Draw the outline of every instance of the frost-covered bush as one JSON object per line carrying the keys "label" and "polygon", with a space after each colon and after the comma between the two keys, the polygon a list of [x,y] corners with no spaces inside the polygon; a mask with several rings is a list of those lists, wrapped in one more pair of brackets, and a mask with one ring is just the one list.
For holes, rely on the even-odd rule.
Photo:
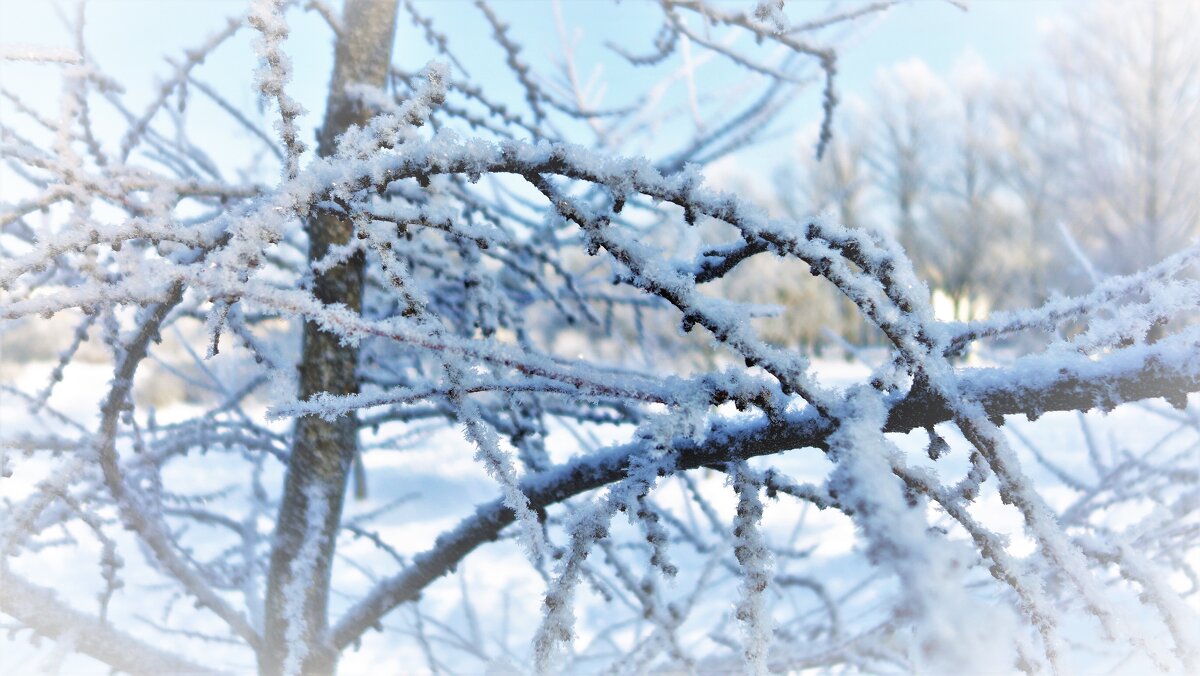
{"label": "frost-covered bush", "polygon": [[[966,324],[935,321],[926,287],[892,238],[818,216],[779,220],[749,201],[705,185],[704,166],[760,137],[806,81],[818,79],[824,119],[815,153],[827,147],[836,103],[834,34],[887,8],[887,3],[853,4],[818,17],[778,0],[745,7],[682,0],[620,7],[640,29],[615,37],[614,101],[601,106],[561,14],[562,55],[554,65],[533,62],[503,5],[349,0],[341,11],[316,1],[259,0],[201,44],[178,51],[148,105],[135,105],[89,51],[83,4],[71,48],[3,47],[2,56],[58,75],[57,109],[41,110],[5,82],[1,148],[7,185],[0,211],[0,322],[73,320],[60,357],[29,380],[5,382],[0,474],[0,610],[14,640],[52,638],[53,648],[20,652],[51,667],[76,652],[120,672],[163,673],[258,669],[262,673],[441,671],[784,671],[804,668],[955,673],[1129,666],[1189,671],[1200,668],[1194,595],[1198,536],[1197,417],[1187,398],[1200,380],[1195,243],[1139,273],[1105,280],[1087,294]],[[772,256],[779,274],[812,275],[845,297],[889,342],[846,387],[820,375],[803,350],[762,339],[755,306],[711,292],[712,283]],[[334,37],[336,59],[316,145],[307,144],[291,27],[317,18]],[[208,394],[161,410],[138,400],[139,376],[180,340],[193,365],[175,374]],[[1131,418],[1143,433],[1097,439],[1097,423],[1083,419],[1081,447],[1004,416],[1046,417],[1061,432],[1063,412],[1121,409],[1158,398]],[[237,77],[203,66],[242,39],[257,57],[240,75],[270,113],[265,121],[236,104]],[[990,367],[955,367],[964,350],[1018,333],[1042,337],[1036,348]],[[706,341],[710,366],[680,368],[657,321]],[[452,30],[475,26],[492,51],[465,50]],[[75,359],[85,341],[105,346],[105,371]],[[698,224],[725,237],[714,246],[691,233]],[[507,82],[466,75],[500,68]],[[413,25],[392,48],[397,21]]]}

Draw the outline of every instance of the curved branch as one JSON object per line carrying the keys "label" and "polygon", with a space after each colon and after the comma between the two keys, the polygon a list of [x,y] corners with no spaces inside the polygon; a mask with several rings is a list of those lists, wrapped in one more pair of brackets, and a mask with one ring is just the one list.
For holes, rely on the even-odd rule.
{"label": "curved branch", "polygon": [[159,328],[169,313],[183,298],[184,288],[182,283],[176,282],[170,287],[166,299],[148,310],[137,333],[125,347],[123,358],[118,364],[112,384],[101,405],[101,420],[96,446],[97,457],[104,480],[118,507],[123,523],[138,536],[168,573],[175,578],[198,603],[211,609],[235,632],[252,647],[258,647],[260,637],[244,616],[223,600],[176,550],[160,514],[145,511],[138,503],[138,493],[130,488],[124,477],[116,447],[117,430],[120,417],[132,389],[134,376],[138,366],[148,353],[148,345],[158,334]]}

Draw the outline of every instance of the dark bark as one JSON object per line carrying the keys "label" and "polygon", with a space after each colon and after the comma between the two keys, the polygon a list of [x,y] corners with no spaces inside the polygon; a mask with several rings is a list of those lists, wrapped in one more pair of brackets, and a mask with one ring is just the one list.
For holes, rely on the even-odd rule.
{"label": "dark bark", "polygon": [[[289,623],[299,620],[303,626],[291,628],[306,648],[299,667],[304,674],[333,674],[338,653],[324,645],[332,562],[349,472],[357,452],[356,417],[344,416],[334,421],[307,416],[297,420],[271,555],[264,612],[264,645],[259,654],[259,671],[264,674],[282,674],[289,652]],[[336,45],[335,63],[318,148],[320,156],[333,155],[336,137],[352,125],[363,125],[369,115],[346,98],[344,88],[350,82],[385,86],[390,62],[396,15],[396,0],[347,0]],[[300,396],[304,400],[318,393],[347,394],[357,391],[358,348],[341,344],[338,337],[306,321],[300,367]],[[314,277],[313,292],[324,304],[341,304],[356,312],[360,311],[363,291],[364,261],[359,255]],[[348,243],[353,233],[352,223],[327,213],[308,220],[309,260],[321,259],[332,246]],[[315,560],[305,549],[309,514],[322,515]],[[311,566],[311,578],[290,590],[294,564],[303,557]],[[303,595],[303,611],[289,613],[288,598]],[[321,500],[324,505],[311,505],[310,500]]]}

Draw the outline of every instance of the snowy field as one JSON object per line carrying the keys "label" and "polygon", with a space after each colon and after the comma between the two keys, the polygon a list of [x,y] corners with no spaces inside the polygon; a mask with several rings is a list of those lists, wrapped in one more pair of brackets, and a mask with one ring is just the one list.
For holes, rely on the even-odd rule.
{"label": "snowy field", "polygon": [[[359,649],[346,652],[339,666],[344,674],[426,673],[435,667],[463,673],[520,673],[526,669],[545,585],[511,537],[476,550],[456,572],[430,586],[415,609],[406,605],[386,617],[383,633],[370,632]],[[346,534],[340,544],[331,617],[337,617],[379,577],[397,569],[394,558],[414,555],[499,492],[455,430],[443,430],[413,439],[400,439],[394,451],[374,451],[365,458],[369,497],[347,503],[347,523],[369,525],[388,549]],[[1196,441],[1197,401],[1182,413],[1157,400],[1123,406],[1108,414],[1050,414],[1035,422],[1010,417],[1004,428],[1043,494],[1056,510],[1107,499],[1102,488],[1092,493],[1065,484],[1059,474],[1088,485],[1095,480],[1093,461],[1116,465],[1130,454],[1180,454],[1179,472],[1200,470]],[[819,579],[837,608],[836,630],[853,637],[885,617],[897,593],[895,580],[867,563],[860,537],[848,519],[783,497],[767,501],[763,526],[770,543],[794,555],[776,559],[776,580],[795,579],[797,586],[775,588],[771,601],[778,617],[803,617],[831,612],[802,580]],[[252,654],[223,640],[217,622],[190,607],[136,552],[132,537],[116,543],[126,558],[116,572],[123,584],[106,606],[109,619],[145,641],[177,649],[200,664],[237,673],[254,672]],[[611,542],[598,550],[595,577],[577,599],[577,651],[594,657],[594,670],[639,671],[635,647],[651,638],[655,626],[639,617],[635,579],[620,581],[621,574],[652,583],[620,550],[637,541],[636,529],[618,518]],[[684,649],[730,646],[730,661],[708,663],[702,671],[740,671],[737,650],[741,638],[731,612],[738,578],[726,551],[707,551],[674,537],[668,551],[681,574],[654,591],[690,613],[679,634]],[[61,532],[61,539],[11,560],[12,569],[37,584],[52,588],[79,610],[95,613],[102,584],[101,546],[85,532]],[[270,530],[270,509],[253,512],[241,493],[252,465],[238,454],[213,451],[170,466],[163,479],[173,491],[195,495],[197,504],[255,516],[261,529]],[[32,641],[28,631],[13,631],[0,644],[0,673],[104,674],[108,668],[70,652],[69,642]],[[1079,635],[1064,658],[1065,673],[1091,673],[1102,666],[1116,673],[1139,674],[1150,665],[1141,660],[1121,661],[1123,648],[1094,643],[1092,621],[1076,608],[1066,633]],[[94,426],[97,400],[111,374],[104,366],[75,363],[48,403],[76,425]],[[989,489],[971,507],[975,517],[1010,538],[1012,555],[1025,558],[1034,550],[1017,513]],[[832,466],[817,449],[802,449],[753,461],[758,468],[776,467],[798,481],[822,483]],[[19,499],[72,464],[66,456],[52,461],[20,461],[13,476],[0,481],[0,498]],[[730,523],[737,498],[720,472],[701,470],[688,473],[693,488],[708,497],[716,525]],[[707,529],[706,515],[697,513],[684,482],[671,479],[653,493],[658,505],[695,533]],[[622,441],[626,429],[598,427],[573,432],[559,428],[547,446],[555,450]],[[10,390],[0,397],[0,423],[6,436],[44,431],[26,415],[24,402]],[[6,365],[3,383],[30,394],[40,391],[51,364]],[[830,359],[815,366],[824,384],[851,384],[868,373],[867,367]],[[226,547],[230,539],[218,530],[184,536],[199,562]],[[1154,516],[1124,506],[1092,516],[1119,530]],[[796,633],[779,649],[799,652],[837,644],[836,637]],[[174,403],[155,412],[159,426],[196,414],[184,403]],[[921,456],[929,442],[923,430],[896,439],[912,458]],[[1129,594],[1125,601],[1129,623],[1159,622]],[[265,463],[261,482],[271,491],[282,483],[279,463]],[[962,457],[940,460],[939,471],[949,474],[968,469]],[[1193,583],[1181,575],[1168,580],[1178,590],[1190,589]],[[988,600],[985,572],[977,570],[981,599]],[[939,428],[960,455],[963,443]],[[1193,612],[1199,608],[1198,593],[1186,597]],[[1195,551],[1188,560],[1193,571],[1200,565]],[[696,593],[727,586],[727,594]],[[1011,671],[1002,661],[995,673]],[[377,435],[396,433],[384,426]]]}

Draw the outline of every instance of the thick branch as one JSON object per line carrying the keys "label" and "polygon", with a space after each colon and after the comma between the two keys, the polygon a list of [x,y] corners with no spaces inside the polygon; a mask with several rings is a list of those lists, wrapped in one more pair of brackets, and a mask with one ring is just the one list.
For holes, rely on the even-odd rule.
{"label": "thick branch", "polygon": [[[962,373],[963,392],[982,404],[990,417],[1019,414],[1034,418],[1048,412],[1113,408],[1122,403],[1161,397],[1177,405],[1191,392],[1200,391],[1200,341],[1192,335],[1171,337],[1149,348],[1136,348],[1108,356],[1103,362],[1093,362],[1084,357],[1068,362],[1060,357],[1054,367],[1041,368],[1037,361],[1050,358],[1034,357],[1008,369],[976,369]],[[387,613],[400,604],[415,600],[429,583],[453,570],[464,557],[485,542],[494,541],[515,516],[499,499],[484,506],[436,541],[433,548],[413,558],[412,566],[380,584],[334,627],[330,639],[337,651],[357,641],[366,629],[377,626]],[[677,467],[682,470],[807,447],[823,448],[835,424],[806,408],[779,422],[731,423],[717,426],[701,444],[682,439],[676,441]],[[520,486],[537,510],[624,478],[630,459],[647,451],[635,441],[527,478]],[[923,389],[900,397],[891,407],[885,432],[904,433],[951,419],[947,404]]]}

